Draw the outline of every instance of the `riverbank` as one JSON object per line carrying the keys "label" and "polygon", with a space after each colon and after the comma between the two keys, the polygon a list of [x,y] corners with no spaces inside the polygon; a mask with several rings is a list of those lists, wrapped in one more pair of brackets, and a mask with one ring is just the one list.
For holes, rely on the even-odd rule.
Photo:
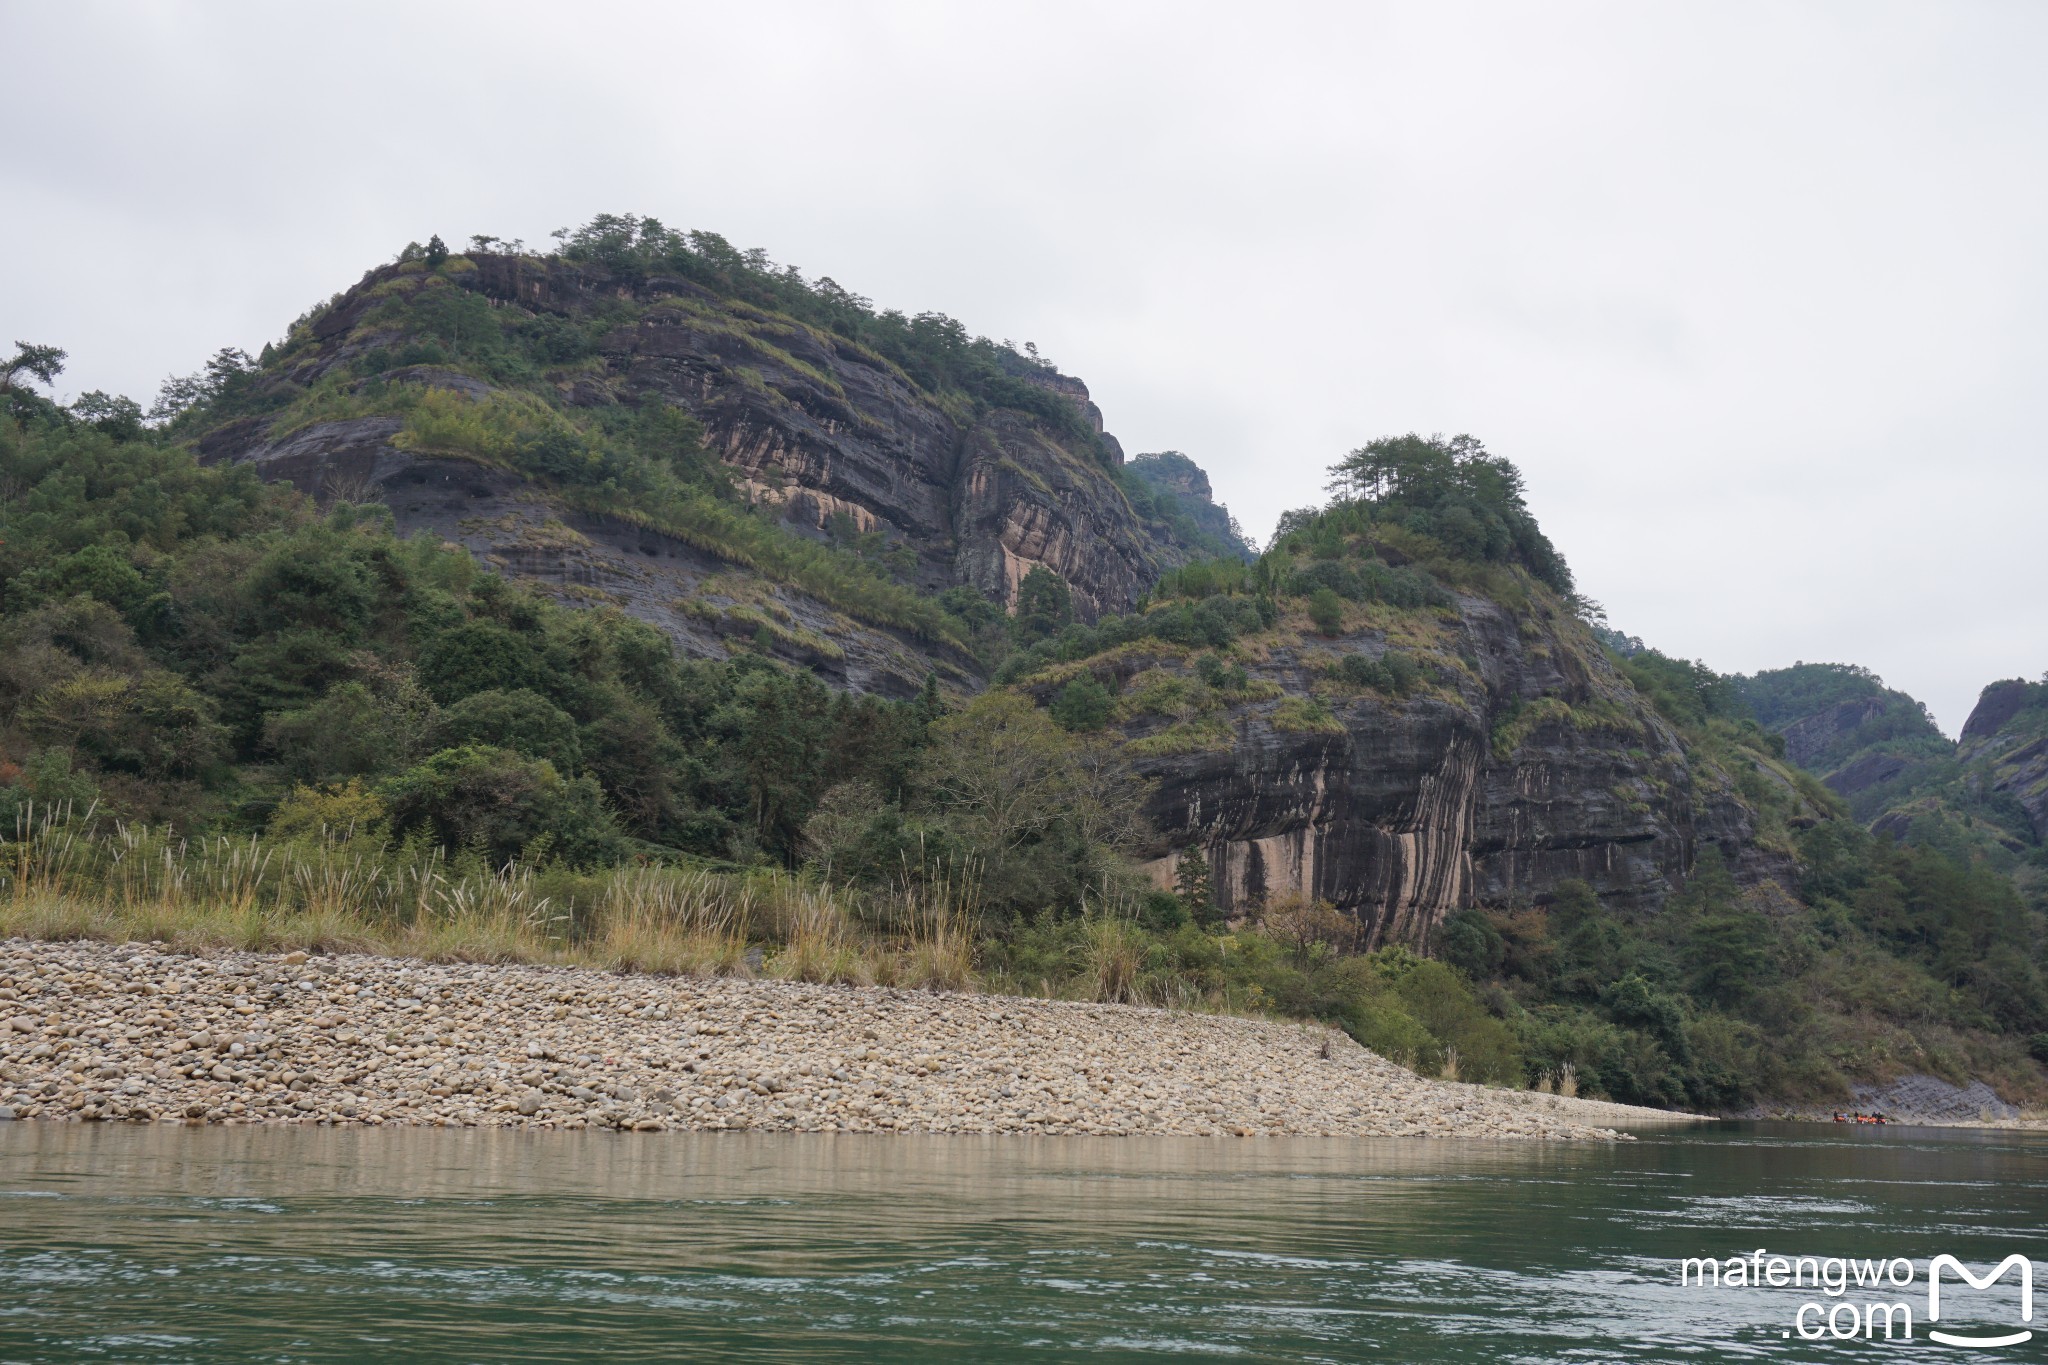
{"label": "riverbank", "polygon": [[2024,1109],[2005,1100],[1981,1078],[1958,1083],[1922,1073],[1905,1073],[1884,1082],[1855,1085],[1851,1100],[1836,1105],[1760,1106],[1745,1114],[1744,1118],[1818,1122],[1830,1122],[1836,1114],[1883,1115],[1889,1123],[1911,1126],[2004,1129],[2027,1131],[2048,1131],[2048,1116],[2037,1109]]}
{"label": "riverbank", "polygon": [[573,967],[444,964],[362,955],[181,954],[155,945],[9,940],[0,945],[0,1111],[23,1118],[805,1131],[1477,1137],[1515,1139],[1614,1139],[1616,1126],[1679,1119],[1661,1111],[1421,1079],[1324,1027],[1136,1007],[755,980],[618,974]]}

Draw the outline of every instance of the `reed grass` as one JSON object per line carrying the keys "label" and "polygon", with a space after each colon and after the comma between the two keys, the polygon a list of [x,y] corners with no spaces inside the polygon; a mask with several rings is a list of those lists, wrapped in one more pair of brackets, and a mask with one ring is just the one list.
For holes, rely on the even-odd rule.
{"label": "reed grass", "polygon": [[552,893],[548,870],[449,858],[437,847],[379,845],[341,829],[310,839],[191,837],[59,806],[23,809],[11,839],[0,844],[0,937],[153,941],[193,949],[350,951],[458,962],[575,964],[619,971],[702,976],[766,976],[794,981],[960,991],[977,989],[978,886],[942,878],[885,892],[856,891],[778,869],[727,871],[698,866],[634,866],[572,876],[591,904]]}

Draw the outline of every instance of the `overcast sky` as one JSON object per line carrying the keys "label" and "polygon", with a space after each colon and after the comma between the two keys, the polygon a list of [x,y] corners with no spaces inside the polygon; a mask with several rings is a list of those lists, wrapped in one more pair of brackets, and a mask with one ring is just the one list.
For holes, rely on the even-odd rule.
{"label": "overcast sky", "polygon": [[1986,681],[2048,670],[2048,80],[2048,5],[2010,4],[1192,4],[117,4],[0,2],[8,156],[0,160],[0,329],[72,352],[60,394],[101,387],[143,398],[226,343],[256,350],[308,307],[429,233],[527,238],[608,210],[715,231],[894,307],[951,312],[978,333],[1029,341],[1088,383],[1128,452],[1180,448],[1209,468],[1219,496],[1262,539],[1281,510],[1320,498],[1323,466],[1376,434],[1468,430],[1522,466],[1539,519],[1617,626],[1729,672],[1814,660],[1857,661],[1926,701],[1953,734]]}

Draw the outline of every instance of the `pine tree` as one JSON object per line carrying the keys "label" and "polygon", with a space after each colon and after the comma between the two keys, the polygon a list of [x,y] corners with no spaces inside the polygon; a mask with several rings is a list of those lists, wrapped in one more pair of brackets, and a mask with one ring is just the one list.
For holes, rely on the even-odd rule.
{"label": "pine tree", "polygon": [[1183,906],[1196,924],[1207,927],[1220,919],[1215,901],[1211,868],[1200,847],[1191,847],[1184,851],[1176,866],[1176,892]]}
{"label": "pine tree", "polygon": [[1070,590],[1065,581],[1044,566],[1034,566],[1021,580],[1016,598],[1013,633],[1018,643],[1028,645],[1056,634],[1073,620]]}
{"label": "pine tree", "polygon": [[426,248],[424,259],[429,269],[438,269],[448,258],[449,253],[443,240],[436,234],[431,236]]}

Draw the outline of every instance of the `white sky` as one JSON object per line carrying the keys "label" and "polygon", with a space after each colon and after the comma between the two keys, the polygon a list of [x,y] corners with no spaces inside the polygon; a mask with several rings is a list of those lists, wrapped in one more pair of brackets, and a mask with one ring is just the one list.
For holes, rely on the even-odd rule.
{"label": "white sky", "polygon": [[412,238],[546,235],[604,210],[714,230],[894,307],[942,310],[995,337],[1030,340],[1089,385],[1127,451],[1180,448],[1209,468],[1219,496],[1261,537],[1282,509],[1319,499],[1323,465],[1379,433],[1471,431],[1523,466],[1537,515],[1616,624],[1667,650],[1739,672],[1805,659],[1861,662],[1927,702],[1953,734],[1986,681],[2047,670],[2048,190],[2048,6],[2028,3],[1170,4],[109,4],[0,1],[0,114],[12,136],[0,169],[0,335],[69,348],[61,395],[101,387],[142,398],[225,343],[251,349]]}

